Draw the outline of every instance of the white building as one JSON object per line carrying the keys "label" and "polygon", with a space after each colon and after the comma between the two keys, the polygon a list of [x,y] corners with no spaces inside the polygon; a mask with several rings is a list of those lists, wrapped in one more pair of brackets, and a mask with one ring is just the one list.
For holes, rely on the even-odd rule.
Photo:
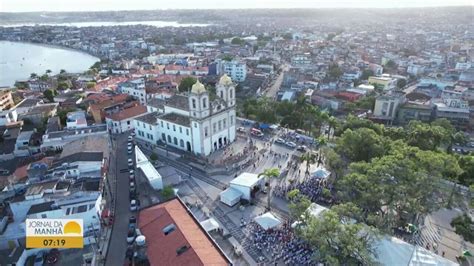
{"label": "white building", "polygon": [[106,117],[106,123],[108,131],[113,134],[119,134],[130,130],[134,128],[133,122],[132,124],[133,119],[146,113],[146,107],[141,105],[137,105],[132,107],[126,108],[116,113],[111,114],[110,116]]}
{"label": "white building", "polygon": [[395,118],[398,111],[398,108],[401,104],[405,102],[405,97],[402,95],[383,95],[376,98],[373,114],[373,117],[378,119],[387,121],[392,122]]}
{"label": "white building", "polygon": [[85,113],[84,111],[76,111],[74,112],[69,112],[67,115],[66,124],[66,128],[71,129],[79,128],[83,128],[87,127],[87,122],[86,118]]}
{"label": "white building", "polygon": [[216,88],[217,98],[211,101],[209,97],[209,93],[204,86],[198,81],[193,85],[190,93],[175,95],[157,104],[155,99],[152,106],[148,106],[148,110],[153,112],[136,117],[133,122],[137,139],[153,144],[160,142],[179,149],[191,152],[197,155],[208,155],[212,152],[222,148],[235,140],[235,121],[236,117],[235,106],[235,86],[227,75],[223,75],[218,83]]}
{"label": "white building", "polygon": [[144,78],[140,78],[138,79],[132,80],[125,82],[119,84],[118,88],[118,92],[127,94],[138,100],[142,105],[146,104],[146,99],[147,99],[145,87],[145,82]]}
{"label": "white building", "polygon": [[245,63],[240,61],[235,60],[229,61],[222,60],[218,62],[218,70],[219,70],[218,74],[224,74],[224,73],[229,76],[234,82],[241,82],[245,81],[247,74],[247,67]]}
{"label": "white building", "polygon": [[162,177],[156,169],[143,153],[139,148],[138,146],[135,146],[135,152],[136,168],[141,170],[143,174],[148,181],[151,186],[152,187],[157,190],[159,190],[163,189],[163,184]]}
{"label": "white building", "polygon": [[415,75],[419,75],[425,72],[425,67],[421,65],[411,64],[407,66],[407,73],[411,74],[417,76]]}

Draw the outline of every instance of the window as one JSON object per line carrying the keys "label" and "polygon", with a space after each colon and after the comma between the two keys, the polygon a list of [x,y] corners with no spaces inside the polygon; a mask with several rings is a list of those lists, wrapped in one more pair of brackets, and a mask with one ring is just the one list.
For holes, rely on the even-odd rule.
{"label": "window", "polygon": [[180,125],[179,130],[179,132],[182,133],[182,127]]}
{"label": "window", "polygon": [[161,125],[161,127],[164,127],[163,121],[160,121]]}
{"label": "window", "polygon": [[167,129],[170,129],[169,124],[168,122],[167,125]]}
{"label": "window", "polygon": [[42,219],[43,218],[46,218],[48,216],[45,214],[41,214]]}
{"label": "window", "polygon": [[171,143],[171,137],[172,136],[168,135],[168,143]]}
{"label": "window", "polygon": [[180,140],[180,146],[183,147],[184,147],[184,142],[181,138]]}
{"label": "window", "polygon": [[233,90],[232,88],[229,92],[229,98],[233,98]]}
{"label": "window", "polygon": [[173,131],[176,131],[176,127],[177,126],[173,125]]}
{"label": "window", "polygon": [[87,210],[87,205],[82,205],[77,208],[77,213],[79,213],[86,212]]}
{"label": "window", "polygon": [[174,231],[175,231],[176,228],[174,224],[171,224],[167,225],[167,226],[162,229],[164,230],[162,230],[165,235],[167,235]]}
{"label": "window", "polygon": [[162,134],[162,139],[165,143],[166,141],[166,136],[163,132]]}
{"label": "window", "polygon": [[221,121],[218,121],[218,130],[221,131]]}
{"label": "window", "polygon": [[196,108],[196,101],[193,97],[192,102],[192,108]]}
{"label": "window", "polygon": [[207,99],[205,98],[202,100],[203,104],[203,108],[207,108]]}
{"label": "window", "polygon": [[224,117],[223,122],[223,128],[226,128],[226,120]]}
{"label": "window", "polygon": [[204,134],[206,138],[208,135],[208,128],[207,125],[204,129]]}
{"label": "window", "polygon": [[194,127],[197,128],[197,123],[194,123]]}
{"label": "window", "polygon": [[66,213],[66,215],[69,215],[71,211],[71,208],[67,208]]}
{"label": "window", "polygon": [[152,130],[152,126],[150,125],[149,124],[149,129]]}
{"label": "window", "polygon": [[130,125],[130,121],[127,121],[127,125]]}
{"label": "window", "polygon": [[174,137],[173,141],[175,145],[178,145],[178,142],[176,137]]}
{"label": "window", "polygon": [[234,123],[234,117],[232,114],[230,117],[230,124],[233,125]]}
{"label": "window", "polygon": [[143,124],[143,128],[146,128],[146,126],[144,122]]}
{"label": "window", "polygon": [[187,245],[183,245],[185,246],[182,246],[176,250],[177,255],[180,255],[187,251],[189,248]]}
{"label": "window", "polygon": [[220,97],[223,98],[224,98],[223,91],[220,91]]}
{"label": "window", "polygon": [[137,126],[140,126],[140,122],[137,121]]}
{"label": "window", "polygon": [[217,132],[216,131],[216,124],[214,121],[213,126],[213,133]]}
{"label": "window", "polygon": [[189,129],[186,129],[186,135],[189,135]]}

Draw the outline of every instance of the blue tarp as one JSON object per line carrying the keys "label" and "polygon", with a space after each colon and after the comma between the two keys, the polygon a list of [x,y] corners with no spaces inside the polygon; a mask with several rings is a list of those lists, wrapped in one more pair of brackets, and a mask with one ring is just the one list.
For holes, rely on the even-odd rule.
{"label": "blue tarp", "polygon": [[259,125],[260,129],[268,129],[270,127],[269,124],[264,124],[262,123]]}

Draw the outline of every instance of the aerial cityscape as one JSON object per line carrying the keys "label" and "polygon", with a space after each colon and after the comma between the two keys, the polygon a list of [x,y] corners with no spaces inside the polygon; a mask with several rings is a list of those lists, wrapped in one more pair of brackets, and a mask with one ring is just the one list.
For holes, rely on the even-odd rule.
{"label": "aerial cityscape", "polygon": [[345,1],[246,1],[231,3],[209,0],[162,3],[143,0],[112,3],[108,1],[7,0],[0,7],[0,265],[315,265],[474,265],[474,4],[469,1],[386,1],[364,0],[358,3]]}

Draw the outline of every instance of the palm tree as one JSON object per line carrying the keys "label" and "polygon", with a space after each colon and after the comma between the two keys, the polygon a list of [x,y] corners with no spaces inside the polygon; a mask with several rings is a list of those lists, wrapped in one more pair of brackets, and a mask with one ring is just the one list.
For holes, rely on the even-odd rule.
{"label": "palm tree", "polygon": [[49,69],[48,69],[44,72],[47,74],[49,74],[53,72]]}
{"label": "palm tree", "polygon": [[60,74],[65,74],[66,72],[66,70],[65,69],[61,69],[60,72]]}
{"label": "palm tree", "polygon": [[31,73],[30,76],[31,79],[35,79],[37,76],[37,74],[35,73]]}
{"label": "palm tree", "polygon": [[308,152],[304,154],[303,154],[300,159],[302,162],[306,162],[306,168],[305,175],[309,174],[309,169],[310,165],[316,163],[317,161],[317,156],[312,152]]}
{"label": "palm tree", "polygon": [[335,132],[336,127],[338,123],[337,119],[333,116],[331,116],[330,118],[329,116],[328,123],[329,127],[328,128],[328,140],[330,137],[330,133],[332,128]]}
{"label": "palm tree", "polygon": [[317,160],[317,164],[318,162],[317,166],[319,166],[321,162],[322,164],[322,159],[321,148],[327,144],[327,141],[325,137],[322,136],[318,138],[318,150],[319,158]]}
{"label": "palm tree", "polygon": [[270,210],[271,206],[271,180],[273,179],[280,178],[280,172],[278,168],[268,168],[270,169],[266,169],[261,173],[257,176],[264,176],[266,179],[266,183],[268,184],[267,199],[267,209]]}

